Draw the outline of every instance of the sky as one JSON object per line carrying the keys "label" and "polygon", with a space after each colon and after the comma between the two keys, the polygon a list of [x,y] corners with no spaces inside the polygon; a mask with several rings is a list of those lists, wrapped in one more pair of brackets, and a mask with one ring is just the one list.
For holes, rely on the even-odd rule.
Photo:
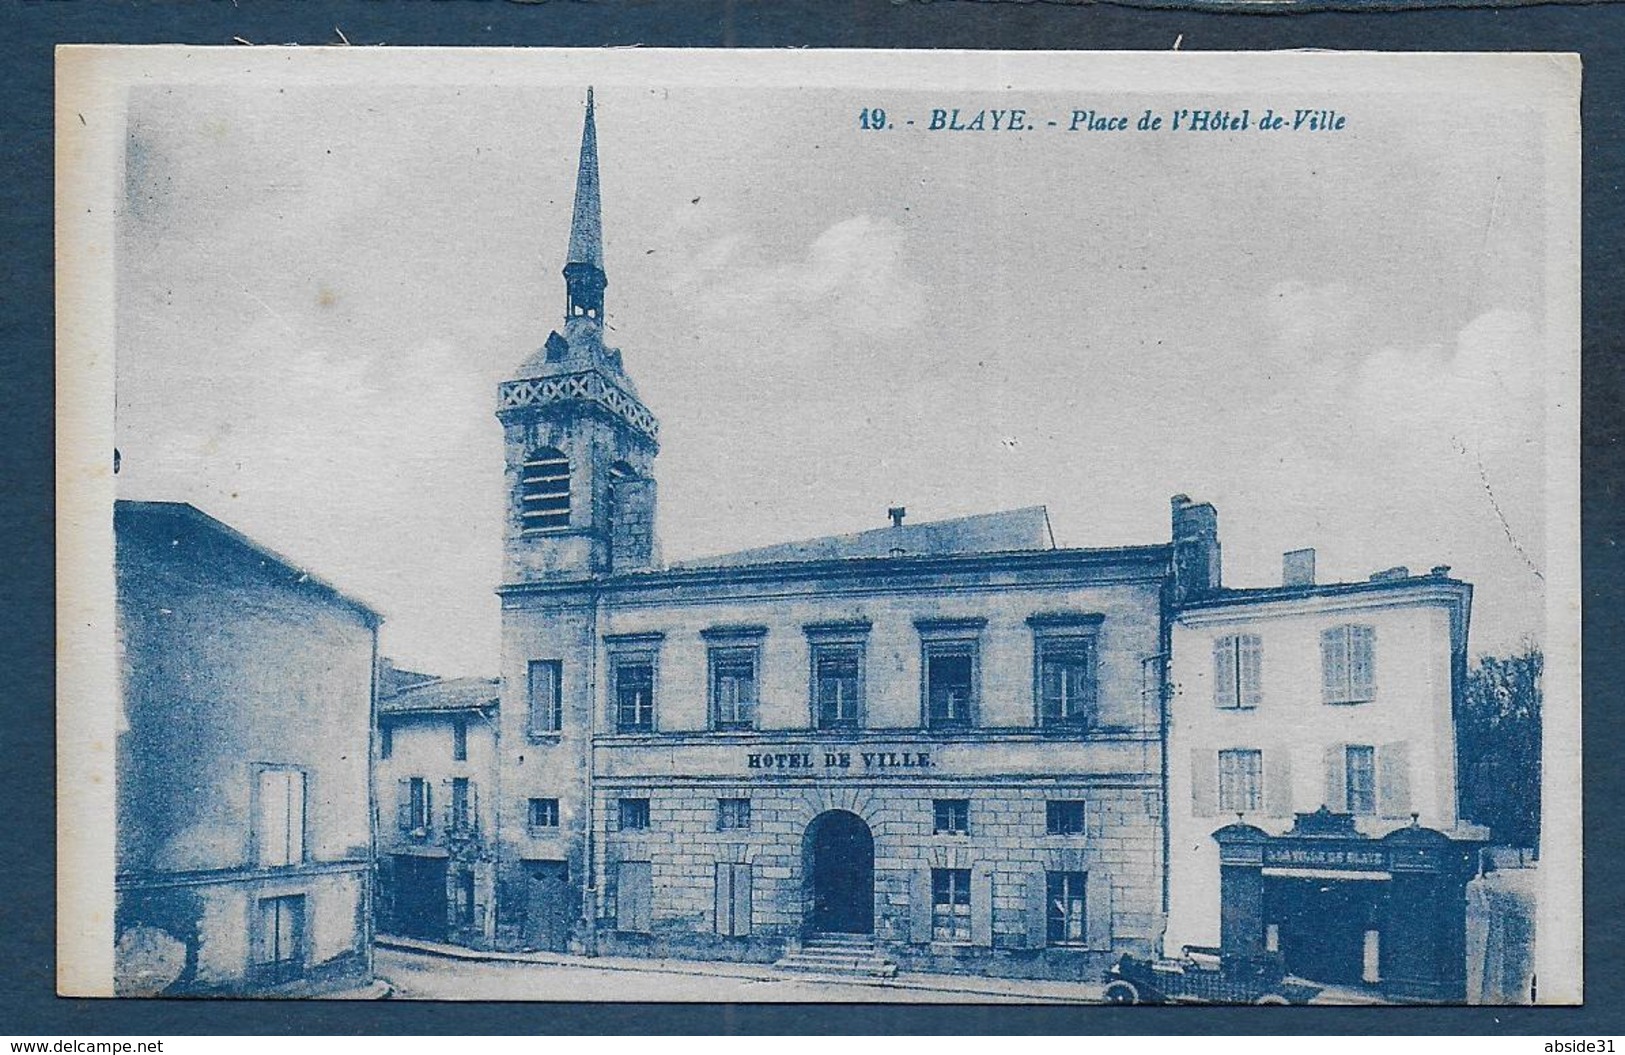
{"label": "sky", "polygon": [[[1492,93],[1326,92],[1310,101],[1347,114],[1345,131],[1330,134],[938,133],[858,128],[859,109],[884,104],[894,123],[939,108],[1017,105],[1064,118],[1077,105],[1136,115],[1189,101],[1161,94],[602,86],[596,91],[610,332],[645,403],[662,420],[658,527],[667,560],[884,525],[888,505],[906,505],[912,522],[1043,503],[1064,547],[1166,542],[1169,496],[1182,492],[1218,506],[1227,586],[1276,584],[1283,550],[1316,547],[1322,581],[1356,579],[1398,563],[1420,572],[1442,563],[1475,585],[1472,651],[1503,651],[1542,637],[1546,546],[1544,368],[1550,343],[1539,115]],[[563,264],[582,115],[582,86],[143,85],[130,91],[117,261],[116,370],[120,497],[189,501],[382,611],[382,650],[404,666],[451,676],[496,671],[504,464],[495,388],[563,321]],[[1307,105],[1297,96],[1205,95],[1212,106]]]}

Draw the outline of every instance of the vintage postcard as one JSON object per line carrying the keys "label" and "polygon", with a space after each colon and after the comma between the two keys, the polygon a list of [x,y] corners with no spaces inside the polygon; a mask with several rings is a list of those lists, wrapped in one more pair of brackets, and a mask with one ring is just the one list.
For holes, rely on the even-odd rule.
{"label": "vintage postcard", "polygon": [[1570,55],[73,48],[59,51],[60,992],[75,995],[383,996],[408,999],[1158,1003],[1574,1003],[1582,1000],[1578,548],[1578,62]]}

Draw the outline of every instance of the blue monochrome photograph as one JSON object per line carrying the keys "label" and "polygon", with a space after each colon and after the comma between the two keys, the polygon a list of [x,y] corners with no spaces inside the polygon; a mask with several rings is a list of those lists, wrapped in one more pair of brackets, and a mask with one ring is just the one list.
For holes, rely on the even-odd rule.
{"label": "blue monochrome photograph", "polygon": [[1578,63],[1566,56],[120,48],[72,47],[58,53],[62,607],[59,989],[64,995],[468,1000],[1098,1004],[1572,1004],[1582,1001],[1578,533]]}

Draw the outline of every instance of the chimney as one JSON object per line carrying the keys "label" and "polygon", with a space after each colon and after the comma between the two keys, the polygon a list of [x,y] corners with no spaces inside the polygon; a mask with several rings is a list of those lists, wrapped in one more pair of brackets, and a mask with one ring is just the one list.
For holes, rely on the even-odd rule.
{"label": "chimney", "polygon": [[1315,566],[1316,552],[1312,547],[1285,552],[1282,558],[1282,583],[1283,587],[1310,586],[1315,585]]}
{"label": "chimney", "polygon": [[1179,493],[1170,499],[1172,528],[1174,591],[1177,604],[1217,591],[1221,585],[1221,558],[1216,509],[1211,503],[1194,504],[1188,496]]}
{"label": "chimney", "polygon": [[903,522],[906,515],[906,507],[900,506],[888,507],[887,514],[892,522],[892,527],[899,527],[903,526]]}
{"label": "chimney", "polygon": [[1371,573],[1368,581],[1375,582],[1382,582],[1400,580],[1410,577],[1408,566],[1395,566],[1390,568]]}

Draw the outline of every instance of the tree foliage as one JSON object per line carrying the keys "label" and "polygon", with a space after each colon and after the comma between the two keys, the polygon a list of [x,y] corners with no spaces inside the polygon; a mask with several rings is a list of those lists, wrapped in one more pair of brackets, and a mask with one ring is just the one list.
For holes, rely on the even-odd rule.
{"label": "tree foliage", "polygon": [[1467,673],[1457,726],[1461,812],[1465,818],[1489,827],[1494,842],[1538,849],[1541,795],[1542,689],[1543,653],[1532,643],[1526,642],[1517,653],[1505,656],[1481,655]]}

